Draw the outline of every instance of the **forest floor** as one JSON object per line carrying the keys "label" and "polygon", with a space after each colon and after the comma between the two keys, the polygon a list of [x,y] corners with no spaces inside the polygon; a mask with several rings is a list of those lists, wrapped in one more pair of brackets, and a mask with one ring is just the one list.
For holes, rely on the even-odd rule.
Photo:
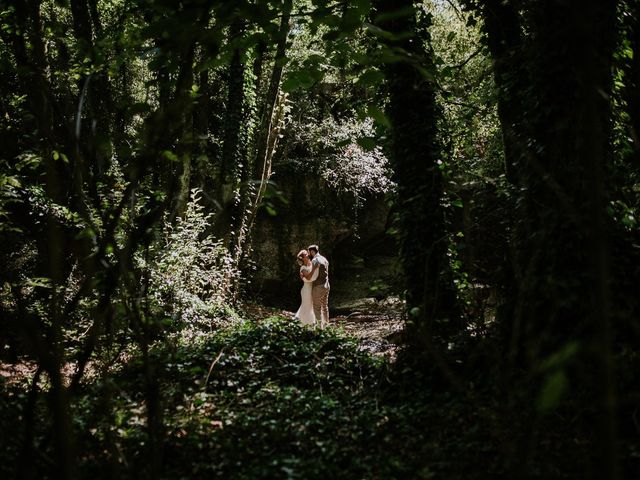
{"label": "forest floor", "polygon": [[[383,299],[367,298],[341,304],[338,308],[331,311],[332,316],[329,325],[358,340],[359,349],[392,361],[395,359],[398,347],[401,342],[401,338],[404,325],[404,310],[402,301],[397,297],[388,297]],[[296,312],[267,307],[257,304],[250,304],[245,306],[243,312],[246,317],[256,321],[276,315],[292,319]]]}
{"label": "forest floor", "polygon": [[[89,378],[72,402],[80,478],[135,478],[149,476],[149,433],[146,408],[149,381],[162,400],[162,473],[156,478],[313,479],[372,479],[437,478],[475,480],[507,478],[510,430],[518,428],[513,418],[501,418],[501,399],[492,395],[485,377],[473,385],[474,402],[461,400],[450,393],[450,386],[431,369],[411,367],[397,347],[402,330],[401,303],[392,298],[384,300],[366,299],[335,309],[330,328],[315,331],[293,321],[293,312],[247,304],[239,313],[246,320],[214,331],[178,330],[166,342],[155,343],[147,359],[135,352],[111,370],[106,380]],[[0,377],[0,478],[15,478],[20,467],[15,461],[23,447],[24,427],[16,418],[24,418],[29,401],[29,381],[33,365],[1,371],[13,375],[13,382]],[[44,385],[36,399],[33,438],[35,456],[26,466],[38,478],[45,478],[53,453],[50,435],[46,389]],[[565,435],[545,448],[543,464],[532,478],[579,478],[561,474],[556,467],[567,462],[562,449],[554,447],[565,441]],[[153,362],[156,374],[149,378],[148,362]],[[106,413],[95,406],[109,404]]]}
{"label": "forest floor", "polygon": [[[395,359],[404,324],[403,315],[403,305],[398,297],[389,297],[379,301],[374,298],[365,298],[340,307],[339,313],[330,319],[330,325],[340,332],[358,339],[359,349],[392,361]],[[32,360],[23,359],[15,363],[0,360],[0,377],[7,384],[21,383],[30,379],[37,369],[37,363]],[[293,320],[295,312],[265,306],[255,303],[249,303],[242,306],[242,313],[245,318],[258,322],[269,317],[279,316]],[[64,368],[63,375],[69,379],[75,371],[75,364],[69,363]],[[89,373],[93,373],[90,362]]]}

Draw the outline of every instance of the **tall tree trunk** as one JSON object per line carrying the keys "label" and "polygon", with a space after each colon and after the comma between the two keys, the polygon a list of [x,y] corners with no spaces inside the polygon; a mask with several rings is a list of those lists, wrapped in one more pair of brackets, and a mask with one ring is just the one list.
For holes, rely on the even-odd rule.
{"label": "tall tree trunk", "polygon": [[445,218],[441,202],[443,191],[443,180],[439,166],[440,152],[436,126],[438,115],[434,83],[416,68],[416,62],[428,70],[433,67],[430,51],[416,39],[416,21],[414,5],[411,0],[396,1],[380,0],[378,11],[391,20],[378,22],[378,26],[388,31],[393,37],[382,36],[382,40],[390,52],[401,57],[400,61],[388,62],[384,67],[390,93],[388,115],[392,125],[392,138],[393,150],[392,165],[398,188],[397,199],[399,212],[400,254],[406,280],[406,300],[409,317],[407,328],[407,339],[421,350],[428,349],[433,351],[433,333],[442,334],[443,324],[451,319],[454,304],[453,287],[449,283]]}
{"label": "tall tree trunk", "polygon": [[[198,160],[194,169],[193,176],[193,184],[201,189],[205,189],[205,174],[207,167],[206,160],[208,156],[209,136],[209,118],[211,109],[209,71],[204,69],[198,75],[198,84],[200,96],[193,113],[193,125],[195,149],[194,155]],[[204,51],[200,55],[204,57]]]}
{"label": "tall tree trunk", "polygon": [[[56,115],[47,74],[48,66],[40,16],[40,2],[36,0],[22,0],[16,3],[15,18],[18,28],[13,33],[11,38],[17,63],[21,70],[22,81],[27,85],[32,85],[28,92],[28,96],[30,108],[35,117],[39,135],[42,140],[41,148],[45,166],[45,188],[48,196],[55,202],[65,205],[64,172],[61,167],[62,162],[56,162],[53,158],[53,152],[56,147]],[[41,258],[47,259],[46,276],[51,279],[52,285],[49,309],[51,324],[46,330],[49,349],[37,348],[40,366],[48,373],[51,383],[49,398],[53,421],[52,434],[54,440],[56,465],[60,478],[70,478],[74,476],[75,466],[73,448],[73,432],[70,418],[67,391],[62,379],[61,370],[64,360],[64,350],[62,346],[62,285],[65,277],[64,254],[66,250],[62,228],[51,214],[47,220],[47,238],[39,246]],[[25,41],[27,34],[32,47],[28,53]],[[38,331],[31,334],[38,336],[42,333]]]}
{"label": "tall tree trunk", "polygon": [[[194,113],[194,109],[190,108],[184,110],[180,117],[180,128],[182,132],[177,151],[181,163],[179,187],[170,218],[171,222],[177,217],[181,217],[185,214],[188,202],[191,182],[192,158],[194,143],[194,133],[193,129]],[[176,97],[182,98],[184,102],[192,102],[189,98],[191,86],[193,85],[193,65],[195,54],[195,45],[189,45],[187,51],[182,57],[182,65],[180,77],[178,79],[176,89]]]}
{"label": "tall tree trunk", "polygon": [[[523,22],[515,2],[511,0],[483,0],[477,3],[467,1],[481,14],[483,21],[483,39],[489,49],[492,59],[494,79],[498,91],[497,111],[502,133],[505,174],[507,179],[516,189],[520,187],[518,170],[521,166],[527,143],[525,114],[526,104],[526,87],[527,77],[524,46]],[[517,295],[515,272],[515,253],[511,247],[504,255],[500,269],[494,273],[493,279],[501,297],[496,313],[496,324],[501,333],[506,356],[505,368],[500,370],[502,385],[507,395],[512,393],[513,377],[519,375],[520,359],[517,339],[521,328],[518,318],[514,315]],[[508,211],[513,213],[513,205],[509,205]],[[513,224],[513,219],[510,215],[508,222]]]}
{"label": "tall tree trunk", "polygon": [[627,105],[627,110],[629,117],[629,126],[630,134],[633,144],[633,153],[629,159],[630,163],[635,165],[636,170],[640,171],[640,0],[628,0],[627,4],[629,9],[627,20],[628,37],[633,54],[632,58],[628,59],[624,68],[625,76],[625,90],[624,94]]}
{"label": "tall tree trunk", "polygon": [[513,1],[493,0],[484,0],[481,4],[481,10],[483,19],[486,42],[492,57],[495,82],[499,92],[498,103],[498,116],[502,127],[505,161],[505,172],[508,180],[512,183],[516,183],[518,159],[523,148],[522,131],[523,127],[522,120],[524,106],[520,67],[522,63],[522,40],[521,23],[517,9]]}
{"label": "tall tree trunk", "polygon": [[[246,145],[243,141],[243,134],[245,106],[245,51],[238,46],[234,50],[228,70],[228,89],[226,109],[226,123],[224,133],[222,159],[220,176],[222,184],[229,186],[232,190],[237,186],[245,168],[244,164],[246,160]],[[235,18],[231,26],[229,35],[231,42],[236,42],[244,33],[243,19]]]}
{"label": "tall tree trunk", "polygon": [[81,49],[82,51],[86,51],[93,46],[92,33],[89,14],[89,9],[86,0],[70,0],[70,5],[72,13],[74,32],[78,40],[86,43]]}
{"label": "tall tree trunk", "polygon": [[524,349],[531,373],[537,371],[545,358],[577,341],[585,364],[594,364],[594,371],[575,372],[577,382],[589,387],[598,396],[598,447],[594,457],[595,478],[618,478],[615,425],[615,398],[611,346],[611,318],[609,300],[609,252],[606,223],[606,179],[603,165],[610,157],[610,114],[608,101],[611,91],[612,56],[615,36],[616,1],[610,0],[573,4],[556,0],[542,0],[532,4],[528,14],[532,40],[529,46],[531,103],[526,112],[530,125],[530,149],[524,152],[519,173],[521,180],[515,221],[517,257],[518,302],[516,316],[522,326],[517,347]]}
{"label": "tall tree trunk", "polygon": [[255,56],[253,66],[253,75],[255,79],[255,92],[256,104],[259,120],[262,116],[264,107],[264,98],[261,94],[263,90],[264,84],[262,80],[264,68],[266,62],[267,48],[267,43],[263,40],[259,40],[255,48]]}

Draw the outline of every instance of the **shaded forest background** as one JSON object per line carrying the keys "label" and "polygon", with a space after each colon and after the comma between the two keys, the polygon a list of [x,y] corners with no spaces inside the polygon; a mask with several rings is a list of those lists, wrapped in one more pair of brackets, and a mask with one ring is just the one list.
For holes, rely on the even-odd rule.
{"label": "shaded forest background", "polygon": [[[640,295],[640,2],[636,0],[585,2],[510,0],[236,0],[0,0],[0,262],[0,367],[0,471],[5,478],[505,478],[634,478],[640,471]],[[341,317],[326,331],[306,330],[282,313],[297,308],[299,285],[294,254],[316,242],[332,263],[332,310]],[[342,321],[369,307],[373,320],[389,305],[400,305],[403,330],[388,340],[396,345],[393,355],[380,357],[342,331]]]}

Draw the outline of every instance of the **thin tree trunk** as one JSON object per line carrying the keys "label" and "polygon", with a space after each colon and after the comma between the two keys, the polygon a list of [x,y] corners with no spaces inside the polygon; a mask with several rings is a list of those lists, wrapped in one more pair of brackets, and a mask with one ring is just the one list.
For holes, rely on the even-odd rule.
{"label": "thin tree trunk", "polygon": [[[260,122],[256,139],[256,151],[251,168],[252,172],[260,172],[260,180],[256,190],[247,189],[246,200],[242,222],[240,227],[236,246],[236,257],[238,261],[245,250],[258,210],[272,172],[272,161],[280,133],[284,123],[284,113],[286,97],[279,95],[286,56],[287,41],[290,30],[290,17],[293,4],[292,0],[283,0],[282,13],[273,67],[266,96],[261,109]],[[259,83],[262,67],[262,60],[254,71],[258,76],[255,82]],[[259,44],[258,55],[264,56],[264,52]],[[254,191],[254,196],[251,200],[248,194]]]}
{"label": "thin tree trunk", "polygon": [[[194,112],[185,110],[180,119],[182,133],[178,148],[178,156],[181,161],[180,183],[173,210],[170,217],[171,222],[177,217],[183,217],[186,211],[189,196],[191,181],[192,157],[194,142],[193,140],[194,128]],[[188,101],[190,88],[193,83],[193,65],[195,54],[195,46],[192,44],[183,57],[183,66],[176,88],[176,96],[180,96]]]}
{"label": "thin tree trunk", "polygon": [[40,364],[33,376],[31,386],[24,409],[23,420],[24,429],[21,452],[18,457],[18,463],[17,467],[18,477],[22,480],[30,480],[36,478],[36,471],[33,459],[35,447],[34,442],[35,440],[36,410],[39,386],[38,386],[43,370]]}
{"label": "thin tree trunk", "polygon": [[[234,51],[228,70],[228,88],[226,117],[221,168],[221,181],[223,185],[229,185],[233,191],[239,182],[246,158],[246,146],[243,141],[245,94],[244,90],[245,66],[244,60],[245,52],[238,47]],[[230,41],[237,41],[244,32],[244,27],[241,19],[235,18],[230,28]]]}
{"label": "thin tree trunk", "polygon": [[594,345],[595,376],[594,383],[600,409],[597,430],[594,464],[597,478],[618,479],[620,475],[617,429],[617,396],[614,369],[611,298],[610,285],[611,279],[610,268],[611,260],[607,208],[607,178],[604,165],[611,159],[610,132],[610,110],[609,99],[612,88],[612,69],[617,2],[612,0],[601,0],[596,7],[591,1],[580,7],[578,26],[579,39],[582,45],[578,75],[585,79],[580,84],[577,126],[579,139],[577,156],[585,163],[587,196],[587,240],[591,279],[584,287],[592,287],[591,305],[592,341]]}
{"label": "thin tree trunk", "polygon": [[[492,59],[494,80],[498,91],[497,111],[502,133],[505,174],[508,181],[518,189],[521,178],[518,172],[523,162],[527,146],[526,135],[527,123],[525,119],[527,106],[525,92],[527,73],[524,55],[522,18],[514,1],[483,0],[477,7],[483,19],[484,40],[489,49]],[[521,340],[522,318],[516,314],[517,276],[523,273],[518,272],[514,249],[510,248],[504,255],[501,267],[493,276],[494,282],[502,295],[496,313],[496,324],[503,336],[506,361],[505,368],[500,370],[500,382],[507,401],[503,404],[507,411],[505,416],[511,414],[507,409],[514,408],[514,398],[513,381],[520,373],[522,357]],[[513,205],[509,205],[508,212],[513,213]],[[512,224],[513,220],[509,214],[508,222]]]}
{"label": "thin tree trunk", "polygon": [[264,102],[262,94],[261,96],[263,85],[262,79],[265,63],[265,59],[267,52],[267,45],[265,41],[259,40],[255,48],[255,57],[253,67],[253,75],[255,79],[255,95],[258,114],[258,118],[261,119],[264,112]]}
{"label": "thin tree trunk", "polygon": [[256,163],[256,169],[261,168],[262,172],[261,178],[264,184],[265,176],[268,170],[265,160],[269,143],[269,135],[271,131],[273,115],[275,110],[283,72],[286,53],[287,40],[290,28],[290,16],[292,8],[292,0],[283,0],[283,10],[278,37],[278,41],[274,60],[274,64],[264,104],[264,108],[261,117],[257,144]]}
{"label": "thin tree trunk", "polygon": [[[90,147],[86,149],[91,153],[87,156],[95,160],[95,165],[83,165],[83,177],[90,175],[95,175],[97,180],[101,178],[109,165],[111,150],[111,116],[114,110],[113,93],[107,77],[102,73],[97,73],[91,77],[88,90],[88,105],[92,122],[85,131],[90,141],[80,143],[85,143]],[[80,47],[80,53],[94,60],[95,54],[94,32],[97,36],[102,32],[102,28],[97,7],[95,0],[70,0],[74,32]],[[94,202],[99,198],[95,187],[96,181],[88,181]],[[79,84],[79,90],[82,91],[85,78]],[[109,145],[106,149],[103,145]],[[80,153],[77,158],[81,158]]]}

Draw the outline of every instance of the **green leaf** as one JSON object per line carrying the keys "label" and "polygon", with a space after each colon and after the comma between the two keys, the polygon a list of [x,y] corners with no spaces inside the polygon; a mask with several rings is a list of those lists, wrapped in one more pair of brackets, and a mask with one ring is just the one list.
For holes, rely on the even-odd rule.
{"label": "green leaf", "polygon": [[384,74],[380,70],[376,69],[367,69],[363,74],[359,76],[355,82],[357,85],[368,86],[374,86],[380,84],[384,79]]}
{"label": "green leaf", "polygon": [[377,123],[387,128],[391,128],[391,123],[389,119],[386,115],[380,108],[375,105],[370,105],[367,110],[367,114]]}
{"label": "green leaf", "polygon": [[25,283],[27,286],[45,288],[52,288],[52,284],[51,279],[44,277],[35,277],[33,278],[27,279]]}
{"label": "green leaf", "polygon": [[540,411],[547,412],[555,408],[560,402],[568,387],[568,380],[564,371],[560,370],[555,372],[548,376],[543,386],[539,396],[537,404]]}
{"label": "green leaf", "polygon": [[292,72],[287,79],[283,82],[282,89],[286,92],[292,92],[299,89],[307,89],[314,85],[316,82],[321,80],[323,76],[323,72],[317,69],[311,68]]}
{"label": "green leaf", "polygon": [[566,344],[558,350],[549,356],[540,364],[539,369],[541,371],[547,371],[563,367],[570,360],[579,352],[579,346],[578,342],[573,341]]}
{"label": "green leaf", "polygon": [[21,187],[21,183],[20,182],[17,178],[10,176],[0,176],[0,185],[3,186],[7,186],[16,188],[20,188]]}
{"label": "green leaf", "polygon": [[91,228],[87,227],[88,228],[85,228],[77,234],[76,238],[79,239],[86,238],[93,239],[97,236],[96,235],[95,231]]}
{"label": "green leaf", "polygon": [[277,210],[272,206],[267,204],[266,206],[265,204],[265,209],[270,216],[277,216]]}
{"label": "green leaf", "polygon": [[174,153],[168,150],[166,150],[162,152],[162,157],[170,161],[177,162],[179,162],[179,157]]}

